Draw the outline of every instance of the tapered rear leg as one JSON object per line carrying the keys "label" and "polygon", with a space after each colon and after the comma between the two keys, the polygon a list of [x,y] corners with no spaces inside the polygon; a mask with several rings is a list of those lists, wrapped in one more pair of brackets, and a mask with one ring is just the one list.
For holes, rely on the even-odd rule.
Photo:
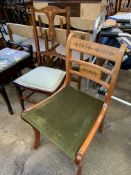
{"label": "tapered rear leg", "polygon": [[33,128],[35,136],[35,140],[34,143],[33,148],[36,149],[40,146],[40,131],[38,130],[34,127]]}

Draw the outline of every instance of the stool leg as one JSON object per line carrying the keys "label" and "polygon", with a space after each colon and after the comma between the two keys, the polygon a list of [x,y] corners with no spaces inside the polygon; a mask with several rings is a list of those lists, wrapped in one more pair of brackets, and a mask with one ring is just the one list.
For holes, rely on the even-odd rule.
{"label": "stool leg", "polygon": [[5,89],[3,85],[1,88],[0,86],[0,92],[4,100],[7,105],[9,113],[12,115],[13,113],[13,111],[8,97]]}

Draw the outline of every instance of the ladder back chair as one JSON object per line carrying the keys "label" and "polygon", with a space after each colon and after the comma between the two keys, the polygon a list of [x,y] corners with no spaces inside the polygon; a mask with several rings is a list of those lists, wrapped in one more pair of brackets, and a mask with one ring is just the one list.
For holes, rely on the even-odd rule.
{"label": "ladder back chair", "polygon": [[[78,165],[77,175],[81,175],[82,159],[97,131],[101,126],[103,122],[107,109],[110,100],[113,92],[119,71],[121,63],[125,50],[125,46],[123,46],[119,49],[103,45],[98,44],[93,42],[79,39],[74,36],[76,34],[70,34],[67,43],[66,69],[66,78],[64,84],[61,89],[47,99],[32,107],[28,109],[22,114],[22,118],[32,126],[34,130],[35,136],[34,149],[38,148],[40,144],[40,133],[46,136],[51,141],[54,143],[67,155]],[[99,84],[103,85],[108,91],[108,92],[104,102],[80,91],[76,90],[70,86],[71,78],[72,75],[80,76],[94,81]],[[105,60],[109,60],[114,62],[115,66],[113,72],[101,66],[80,60],[75,59],[72,54],[73,49],[74,50],[99,57]],[[102,78],[102,73],[111,75],[111,81],[107,84]],[[77,71],[73,70],[72,65],[74,63],[80,65],[80,70]]]}
{"label": "ladder back chair", "polygon": [[[56,15],[60,15],[65,17],[66,29],[66,38],[68,37],[70,29],[70,10],[67,6],[65,9],[61,9],[57,7],[53,6],[48,6],[41,9],[35,9],[33,6],[32,11],[32,19],[34,30],[35,46],[36,44],[37,55],[38,63],[41,64],[42,64],[43,58],[48,57],[54,57],[63,58],[63,55],[57,54],[55,48],[57,44],[58,43],[55,43],[56,34],[55,27],[55,17]],[[45,52],[42,54],[40,50],[39,45],[38,36],[36,28],[37,27],[36,18],[36,14],[34,13],[40,13],[40,15],[38,15],[38,20],[39,26],[42,36],[43,36],[46,47],[46,52]],[[48,26],[48,36],[47,33],[43,33],[42,28],[43,18],[42,20],[43,16],[42,14],[45,14],[47,16],[49,25]],[[48,41],[50,41],[51,46],[49,47]]]}

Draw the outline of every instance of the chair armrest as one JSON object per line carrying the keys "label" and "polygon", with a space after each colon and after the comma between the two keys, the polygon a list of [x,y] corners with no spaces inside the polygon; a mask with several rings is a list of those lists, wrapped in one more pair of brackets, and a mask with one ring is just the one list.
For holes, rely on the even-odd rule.
{"label": "chair armrest", "polygon": [[77,164],[79,164],[81,160],[83,157],[83,156],[88,148],[91,142],[95,135],[95,133],[96,133],[104,118],[107,110],[108,104],[106,103],[104,103],[102,107],[102,109],[95,122],[89,134],[86,138],[84,142],[78,152],[76,158],[76,160],[75,160]]}

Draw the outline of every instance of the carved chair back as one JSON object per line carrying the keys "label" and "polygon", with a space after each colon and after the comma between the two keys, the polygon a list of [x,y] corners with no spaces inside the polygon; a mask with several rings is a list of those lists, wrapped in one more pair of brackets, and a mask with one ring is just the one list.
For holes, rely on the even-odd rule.
{"label": "carved chair back", "polygon": [[[71,74],[89,79],[101,85],[106,89],[107,89],[108,94],[106,97],[106,102],[108,103],[110,99],[113,92],[114,87],[116,82],[120,67],[121,63],[126,47],[125,45],[122,45],[120,49],[103,45],[89,41],[79,39],[75,37],[75,34],[70,34],[69,39],[68,37],[67,52],[66,62],[67,61],[66,67],[67,71],[66,83],[69,84],[71,79]],[[79,51],[79,52],[94,56],[105,60],[114,62],[114,69],[112,70],[110,70],[101,66],[89,62],[81,61],[83,60],[78,60],[74,58],[72,58],[72,51],[74,50]],[[102,78],[105,74],[110,76],[111,77],[111,81],[109,83],[105,82]],[[73,63],[79,65],[79,70],[77,71],[72,68]]]}
{"label": "carved chair back", "polygon": [[39,58],[39,64],[41,64],[41,55],[39,47],[38,36],[36,28],[37,28],[36,16],[35,13],[41,13],[46,15],[48,19],[49,26],[48,31],[48,35],[47,37],[47,33],[42,31],[42,27],[41,24],[43,21],[41,16],[40,14],[38,20],[39,24],[39,27],[42,34],[43,39],[46,41],[43,41],[47,43],[45,43],[47,51],[48,49],[48,38],[51,42],[51,47],[52,49],[50,50],[54,49],[55,45],[55,41],[56,35],[55,26],[54,22],[56,14],[57,15],[65,16],[66,24],[66,37],[68,37],[70,30],[70,11],[68,7],[64,8],[66,9],[61,9],[57,7],[53,6],[49,6],[45,7],[41,9],[37,9],[33,7],[32,8],[32,18],[34,34],[35,41],[37,53],[37,57]]}
{"label": "carved chair back", "polygon": [[[47,15],[42,13],[36,13],[38,12],[35,13],[36,21],[41,24],[38,24],[42,26],[45,27],[49,27],[49,21]],[[64,28],[64,26],[66,23],[65,17],[59,15],[55,15],[54,22],[54,26],[62,28]]]}

